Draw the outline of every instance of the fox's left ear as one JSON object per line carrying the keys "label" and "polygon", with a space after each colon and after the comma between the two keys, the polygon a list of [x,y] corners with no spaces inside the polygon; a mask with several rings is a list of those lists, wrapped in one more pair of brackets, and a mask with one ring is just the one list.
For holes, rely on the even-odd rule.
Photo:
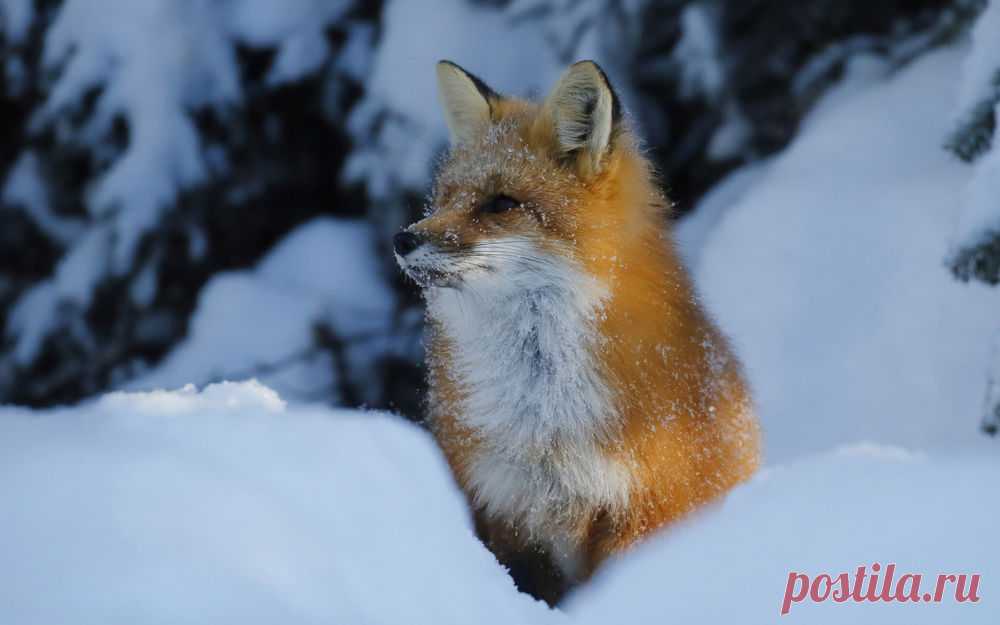
{"label": "fox's left ear", "polygon": [[452,144],[467,142],[474,137],[491,119],[493,103],[500,100],[500,96],[477,77],[450,61],[442,60],[437,65],[437,75],[440,98],[445,110],[446,121],[450,132]]}
{"label": "fox's left ear", "polygon": [[581,61],[571,66],[563,75],[544,104],[548,119],[552,122],[558,147],[564,156],[577,159],[577,164],[583,174],[588,175],[599,172],[603,158],[611,146],[612,138],[620,122],[621,110],[619,100],[603,70],[594,61]]}

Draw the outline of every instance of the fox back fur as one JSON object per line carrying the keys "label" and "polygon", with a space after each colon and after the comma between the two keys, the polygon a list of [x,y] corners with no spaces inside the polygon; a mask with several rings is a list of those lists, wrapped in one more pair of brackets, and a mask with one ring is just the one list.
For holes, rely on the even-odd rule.
{"label": "fox back fur", "polygon": [[573,585],[588,578],[603,561],[658,528],[717,498],[756,471],[759,449],[758,425],[741,368],[726,341],[702,309],[666,230],[667,202],[620,111],[618,99],[602,69],[589,60],[572,65],[541,104],[498,95],[477,78],[448,61],[438,64],[438,82],[453,145],[439,168],[429,215],[397,236],[394,243],[400,267],[423,287],[428,309],[429,423],[474,513],[479,534],[502,562],[521,570],[521,586],[553,604]]}

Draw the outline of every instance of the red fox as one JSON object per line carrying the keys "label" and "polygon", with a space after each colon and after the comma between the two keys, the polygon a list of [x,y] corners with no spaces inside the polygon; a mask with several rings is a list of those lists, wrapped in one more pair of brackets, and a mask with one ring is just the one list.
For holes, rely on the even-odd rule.
{"label": "red fox", "polygon": [[667,202],[622,113],[621,105],[603,70],[591,60],[573,64],[541,104],[502,96],[451,61],[437,64],[438,83],[452,145],[438,172],[428,215],[393,238],[397,263],[423,289],[428,312],[429,424],[473,510],[479,535],[504,565],[524,568],[520,586],[551,603],[591,575],[603,561],[661,527],[716,499],[758,468],[759,429],[740,364],[700,305],[666,230]]}

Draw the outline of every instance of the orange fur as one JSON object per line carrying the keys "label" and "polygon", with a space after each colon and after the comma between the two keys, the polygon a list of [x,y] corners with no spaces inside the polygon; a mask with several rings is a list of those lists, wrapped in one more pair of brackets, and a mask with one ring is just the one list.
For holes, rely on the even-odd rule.
{"label": "orange fur", "polygon": [[[555,602],[568,585],[587,579],[603,561],[660,527],[719,497],[755,472],[758,464],[758,428],[741,368],[726,341],[702,309],[666,230],[666,203],[648,161],[640,154],[630,129],[618,123],[606,153],[596,160],[580,151],[568,155],[561,151],[550,107],[510,98],[490,97],[490,119],[482,128],[483,141],[455,145],[439,173],[434,196],[435,212],[411,228],[427,241],[446,249],[458,249],[512,233],[534,237],[548,254],[565,255],[608,290],[594,329],[601,335],[593,354],[595,364],[613,392],[617,418],[612,435],[600,441],[599,452],[627,469],[631,486],[624,509],[579,504],[560,522],[542,530],[553,535],[546,541],[520,527],[517,519],[489,518],[476,509],[479,533],[504,562],[560,541],[578,546],[583,563],[577,579],[562,580],[547,567],[535,567],[535,573],[552,578],[535,586],[538,595]],[[453,363],[454,347],[446,331],[431,318],[428,347],[431,390],[430,423],[458,481],[476,507],[468,472],[488,441],[462,419],[467,390]],[[476,205],[497,192],[523,200],[523,209],[498,216],[478,214]]]}

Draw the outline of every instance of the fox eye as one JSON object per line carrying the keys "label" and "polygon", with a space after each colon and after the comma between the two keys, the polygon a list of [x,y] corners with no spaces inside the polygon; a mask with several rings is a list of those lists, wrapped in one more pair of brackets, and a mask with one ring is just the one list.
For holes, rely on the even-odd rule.
{"label": "fox eye", "polygon": [[483,203],[480,208],[481,212],[496,214],[503,213],[521,205],[521,202],[507,195],[500,194],[492,197]]}

